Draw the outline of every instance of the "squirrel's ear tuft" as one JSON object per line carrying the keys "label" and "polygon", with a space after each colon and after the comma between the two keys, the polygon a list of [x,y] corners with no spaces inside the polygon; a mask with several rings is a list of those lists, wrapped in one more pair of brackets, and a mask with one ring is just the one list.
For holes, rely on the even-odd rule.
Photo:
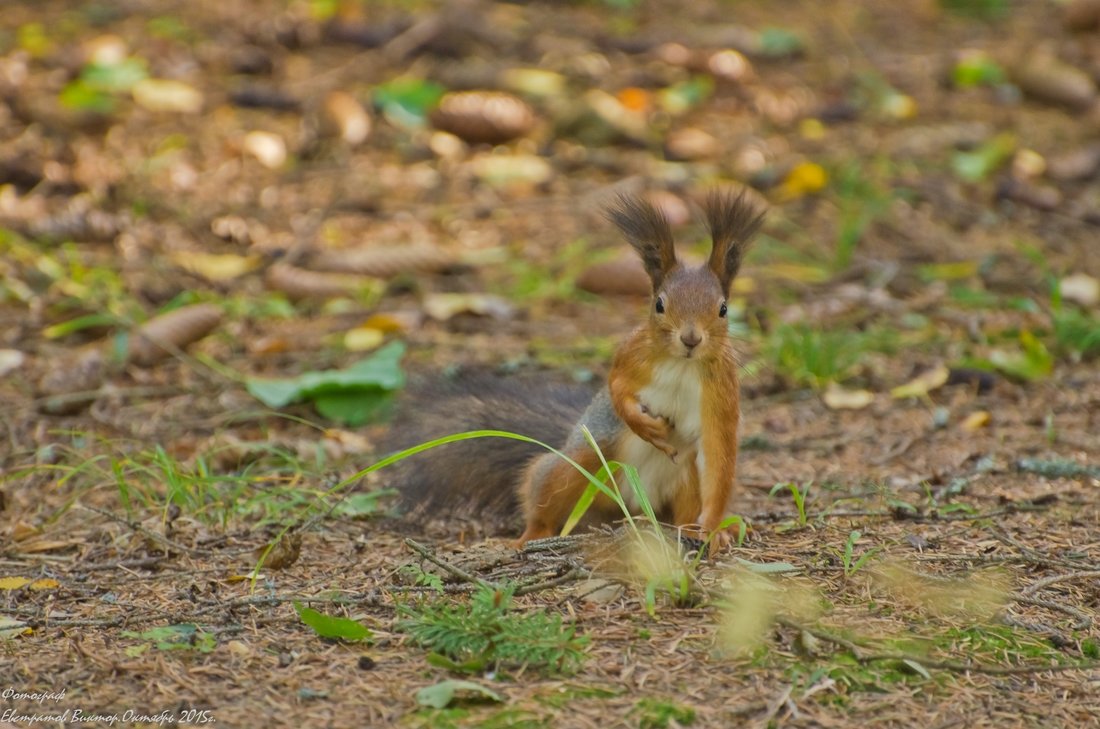
{"label": "squirrel's ear tuft", "polygon": [[745,190],[735,196],[731,193],[711,192],[705,201],[704,208],[708,229],[713,241],[713,247],[707,265],[718,277],[724,291],[728,290],[741,265],[742,260],[751,240],[763,223],[764,212],[758,211],[746,198]]}
{"label": "squirrel's ear tuft", "polygon": [[649,202],[635,196],[620,194],[615,203],[608,208],[605,216],[616,225],[626,239],[639,254],[656,292],[665,276],[677,263],[671,227],[664,215]]}

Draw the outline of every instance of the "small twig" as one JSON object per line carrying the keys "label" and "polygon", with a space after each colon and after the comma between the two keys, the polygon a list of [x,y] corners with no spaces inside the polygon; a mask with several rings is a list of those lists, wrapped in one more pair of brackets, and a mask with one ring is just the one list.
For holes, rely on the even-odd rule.
{"label": "small twig", "polygon": [[140,524],[102,509],[85,504],[78,504],[82,508],[94,512],[126,527],[134,531],[138,532],[170,549],[193,556],[210,556],[216,554],[220,556],[237,556],[255,551],[255,547],[248,547],[230,550],[200,549],[184,545],[155,532]]}
{"label": "small twig", "polygon": [[1039,635],[1050,641],[1056,647],[1061,648],[1072,644],[1073,642],[1068,636],[1053,627],[1043,623],[1032,623],[1018,619],[1012,616],[1006,615],[1001,617],[1001,622],[1006,625],[1012,627],[1016,627]]}
{"label": "small twig", "polygon": [[557,577],[533,583],[525,584],[520,586],[515,590],[514,595],[519,596],[533,593],[578,580],[591,574],[582,567],[575,566],[567,572]]}
{"label": "small twig", "polygon": [[883,465],[907,452],[918,440],[918,436],[911,436],[905,438],[887,451],[880,455],[870,459],[870,464],[878,466]]}
{"label": "small twig", "polygon": [[126,398],[144,398],[184,394],[186,390],[177,386],[147,386],[121,387],[110,384],[106,384],[96,389],[61,393],[39,397],[31,401],[31,405],[38,408],[48,405],[54,407],[61,405],[75,405],[79,403],[93,402],[103,397],[111,396]]}
{"label": "small twig", "polygon": [[558,536],[539,539],[531,541],[524,545],[522,551],[526,553],[549,552],[576,552],[589,540],[581,535],[571,535],[569,536]]}
{"label": "small twig", "polygon": [[924,656],[899,652],[865,652],[865,648],[843,637],[822,629],[805,625],[784,616],[776,616],[776,622],[789,628],[806,632],[821,640],[831,643],[845,649],[861,664],[884,661],[910,661],[926,668],[949,671],[953,673],[977,673],[989,675],[1021,675],[1050,672],[1060,672],[1078,670],[1093,670],[1100,669],[1100,661],[1090,661],[1073,664],[1067,664],[1040,666],[1001,666],[930,659]]}
{"label": "small twig", "polygon": [[142,525],[102,509],[85,504],[79,504],[80,507],[98,514],[141,534],[171,549],[194,556],[203,555],[208,553],[176,542],[147,528]]}
{"label": "small twig", "polygon": [[1027,562],[1050,567],[1060,567],[1075,570],[1079,569],[1083,566],[1092,567],[1092,565],[1083,565],[1063,558],[1050,556],[1032,548],[1009,535],[1003,528],[994,524],[989,527],[994,536],[1004,543],[1017,549]]}
{"label": "small twig", "polygon": [[254,607],[275,606],[289,603],[347,605],[378,602],[379,598],[378,594],[369,593],[356,596],[352,595],[348,596],[341,595],[330,597],[313,597],[298,595],[273,595],[242,597],[231,600],[214,600],[204,601],[204,606],[195,612],[194,615],[201,615],[220,610],[229,610],[240,607]]}
{"label": "small twig", "polygon": [[30,617],[25,621],[28,627],[37,628],[87,627],[112,628],[122,626],[132,619],[128,616],[106,619],[68,619],[36,618]]}
{"label": "small twig", "polygon": [[1100,578],[1100,570],[1084,570],[1054,575],[1040,579],[1020,591],[1021,596],[1029,596],[1041,589],[1060,582],[1081,579],[1096,578]]}
{"label": "small twig", "polygon": [[166,558],[162,555],[126,560],[120,560],[112,562],[96,563],[79,566],[73,569],[77,572],[110,571],[108,570],[142,568],[156,566]]}
{"label": "small twig", "polygon": [[405,545],[429,561],[456,577],[466,582],[496,590],[501,588],[498,585],[484,580],[463,570],[458,567],[443,560],[430,551],[429,549],[409,537],[404,540]]}
{"label": "small twig", "polygon": [[1093,618],[1086,613],[1072,606],[1063,604],[1052,600],[1048,600],[1025,595],[1018,595],[1013,597],[1014,601],[1023,604],[1028,604],[1046,608],[1069,615],[1078,621],[1072,627],[1076,630],[1083,630],[1089,628],[1093,622]]}
{"label": "small twig", "polygon": [[781,708],[790,703],[790,696],[793,689],[793,685],[787,685],[775,698],[768,703],[767,711],[759,720],[767,725],[772,722],[778,714]]}
{"label": "small twig", "polygon": [[1089,566],[1071,563],[1060,559],[1052,559],[1032,554],[957,554],[953,555],[943,554],[921,554],[912,558],[919,562],[941,562],[952,563],[959,562],[995,564],[1013,563],[1030,564],[1045,567],[1073,567]]}

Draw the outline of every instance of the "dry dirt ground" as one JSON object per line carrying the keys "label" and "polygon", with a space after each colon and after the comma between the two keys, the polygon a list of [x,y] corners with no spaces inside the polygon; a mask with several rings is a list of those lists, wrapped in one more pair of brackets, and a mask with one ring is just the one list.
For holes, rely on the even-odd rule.
{"label": "dry dirt ground", "polygon": [[[1100,5],[1046,0],[575,2],[142,1],[78,4],[6,1],[0,32],[0,727],[89,723],[117,725],[606,727],[729,726],[1100,727],[1100,294]],[[514,550],[475,521],[414,523],[388,512],[386,469],[357,480],[389,425],[342,426],[303,403],[272,410],[247,393],[243,380],[346,367],[380,338],[406,342],[405,370],[430,380],[463,364],[598,383],[614,345],[644,315],[645,297],[613,294],[634,280],[600,208],[619,191],[645,192],[677,220],[713,186],[747,186],[771,210],[734,300],[746,372],[738,510],[752,526],[743,544],[688,569],[686,597],[657,590],[647,607],[646,578],[612,565],[606,532]],[[467,602],[477,582],[518,589],[513,614],[561,616],[585,641],[573,671],[505,663],[462,674],[444,667],[401,626],[402,610]],[[324,640],[300,620],[293,603],[358,621],[372,632],[363,641]],[[501,699],[425,706],[417,692],[452,677],[476,681]],[[499,105],[474,96],[474,110],[424,120],[435,90],[510,93]],[[155,330],[172,352],[135,345],[139,323],[183,305],[204,305],[189,320]],[[940,374],[906,398],[890,391],[928,373]],[[801,514],[785,485],[809,492]],[[678,229],[689,243],[701,230],[686,218]],[[370,134],[354,138],[365,109]]]}

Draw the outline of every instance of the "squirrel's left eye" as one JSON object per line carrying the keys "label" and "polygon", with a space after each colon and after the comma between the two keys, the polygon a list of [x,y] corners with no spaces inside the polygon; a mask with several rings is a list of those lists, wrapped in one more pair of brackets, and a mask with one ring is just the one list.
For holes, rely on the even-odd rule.
{"label": "squirrel's left eye", "polygon": [[724,318],[727,314],[727,305],[724,301],[720,306],[719,313],[719,317]]}

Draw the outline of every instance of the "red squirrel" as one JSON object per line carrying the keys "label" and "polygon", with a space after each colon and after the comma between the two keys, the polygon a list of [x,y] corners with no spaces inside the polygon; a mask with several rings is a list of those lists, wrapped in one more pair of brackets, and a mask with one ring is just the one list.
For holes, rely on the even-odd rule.
{"label": "red squirrel", "polygon": [[[739,417],[739,365],[727,330],[727,296],[748,245],[764,218],[744,196],[713,193],[703,207],[714,247],[704,266],[686,266],[677,258],[670,224],[654,206],[639,197],[621,196],[606,214],[640,256],[653,286],[648,319],[617,348],[607,382],[577,417],[578,403],[583,396],[571,388],[518,384],[476,378],[456,382],[422,397],[421,420],[435,418],[448,429],[435,435],[467,429],[492,428],[525,434],[558,448],[593,474],[600,468],[599,458],[586,441],[581,426],[591,433],[606,458],[634,465],[657,516],[697,538],[713,537],[712,548],[721,548],[730,542],[730,531],[717,529],[728,513],[735,482]],[[517,501],[526,525],[515,546],[558,533],[588,484],[586,477],[556,455],[522,443],[493,438],[447,445],[439,452],[415,457],[397,481],[405,507],[428,514],[466,502],[464,512],[514,521]],[[589,511],[598,519],[611,520],[622,515],[610,500],[599,494]],[[422,421],[414,429],[422,440],[430,434]],[[623,490],[627,503],[636,511],[633,495]]]}

